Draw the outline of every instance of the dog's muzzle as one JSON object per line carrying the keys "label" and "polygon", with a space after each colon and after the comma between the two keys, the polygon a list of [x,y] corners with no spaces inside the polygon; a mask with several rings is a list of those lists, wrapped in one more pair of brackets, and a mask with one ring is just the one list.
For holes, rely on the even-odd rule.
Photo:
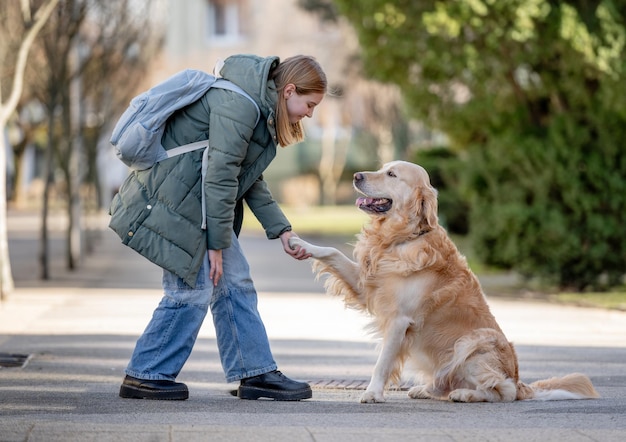
{"label": "dog's muzzle", "polygon": [[[369,213],[384,213],[391,209],[392,204],[392,200],[388,198],[378,198],[365,196],[357,198],[356,205],[359,209]],[[353,177],[353,185],[356,190],[362,193],[366,193],[361,189],[363,183],[365,182],[365,174],[361,172],[356,172]]]}
{"label": "dog's muzzle", "polygon": [[386,212],[391,209],[392,203],[392,199],[384,198],[359,197],[356,201],[356,206],[360,209],[367,212],[372,213],[382,213]]}

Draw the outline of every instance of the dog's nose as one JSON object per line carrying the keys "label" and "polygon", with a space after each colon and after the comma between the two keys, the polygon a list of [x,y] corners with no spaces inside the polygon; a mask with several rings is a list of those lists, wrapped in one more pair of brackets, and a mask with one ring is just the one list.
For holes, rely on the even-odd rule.
{"label": "dog's nose", "polygon": [[353,177],[354,182],[356,182],[360,181],[364,179],[364,177],[363,173],[359,172],[358,172],[354,174]]}

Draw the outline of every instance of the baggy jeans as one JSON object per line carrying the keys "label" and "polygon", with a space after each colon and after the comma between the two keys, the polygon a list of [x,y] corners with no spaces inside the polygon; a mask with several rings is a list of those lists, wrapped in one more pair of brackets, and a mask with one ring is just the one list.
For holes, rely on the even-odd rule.
{"label": "baggy jeans", "polygon": [[164,269],[162,283],[164,295],[145,330],[138,340],[126,371],[127,375],[141,379],[158,380],[175,380],[190,354],[209,307],[212,313],[220,358],[227,382],[232,382],[276,370],[277,366],[273,358],[265,328],[257,308],[257,293],[250,275],[249,266],[236,236],[233,231],[231,247],[223,250],[223,276],[215,288],[209,277],[208,253],[205,258],[196,281],[196,285],[193,289],[173,273]]}

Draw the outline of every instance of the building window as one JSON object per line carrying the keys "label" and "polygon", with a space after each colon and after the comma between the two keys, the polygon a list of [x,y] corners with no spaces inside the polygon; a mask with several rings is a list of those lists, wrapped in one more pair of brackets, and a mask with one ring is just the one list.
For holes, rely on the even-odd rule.
{"label": "building window", "polygon": [[208,38],[212,43],[221,42],[235,42],[242,39],[246,33],[246,11],[245,4],[246,0],[207,0],[208,12]]}

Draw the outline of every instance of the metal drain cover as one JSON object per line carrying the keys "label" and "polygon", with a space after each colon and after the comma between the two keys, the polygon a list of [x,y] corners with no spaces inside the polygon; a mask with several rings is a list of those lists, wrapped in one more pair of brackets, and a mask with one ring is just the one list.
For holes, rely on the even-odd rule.
{"label": "metal drain cover", "polygon": [[21,368],[25,366],[29,359],[31,355],[23,354],[0,353],[0,368]]}
{"label": "metal drain cover", "polygon": [[[312,380],[308,382],[313,389],[325,389],[348,390],[365,390],[369,384],[369,380],[351,380]],[[404,381],[401,385],[390,385],[387,389],[391,391],[407,391],[411,388],[412,384]]]}

